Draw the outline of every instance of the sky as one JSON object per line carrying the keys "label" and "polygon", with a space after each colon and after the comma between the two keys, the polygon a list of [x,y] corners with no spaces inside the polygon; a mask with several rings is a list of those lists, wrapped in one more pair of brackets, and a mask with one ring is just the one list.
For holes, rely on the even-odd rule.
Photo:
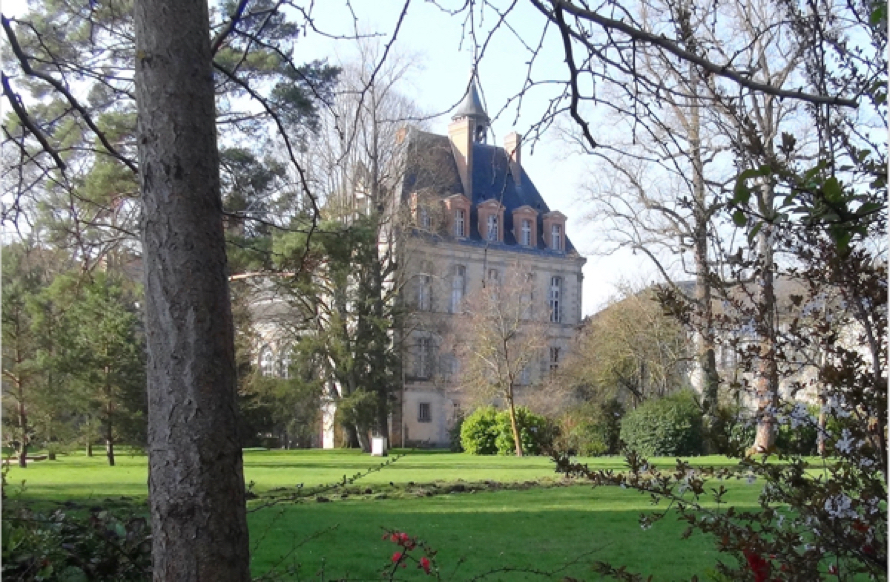
{"label": "sky", "polygon": [[[609,256],[593,255],[598,239],[609,235],[600,231],[589,216],[591,207],[583,198],[583,185],[594,170],[588,160],[552,129],[534,144],[523,143],[521,163],[551,208],[567,215],[567,234],[581,254],[587,257],[584,273],[582,309],[584,316],[596,312],[616,293],[615,285],[622,282],[647,283],[655,280],[654,269],[642,258],[627,251]],[[497,21],[497,15],[490,11],[477,26],[477,44],[469,35],[465,15],[449,15],[432,2],[415,1],[410,4],[393,49],[397,55],[407,55],[416,65],[402,90],[430,114],[438,114],[430,123],[430,131],[446,135],[451,111],[463,97],[475,57],[479,56],[473,46],[484,44],[487,37],[485,30]],[[518,112],[511,99],[521,91],[529,70],[530,53],[509,30],[501,28],[479,58],[478,72],[479,88],[489,116],[493,118],[490,142],[501,146],[504,136],[512,131],[525,135],[546,109],[551,94],[546,88],[527,92]],[[377,31],[390,38],[405,2],[401,0],[353,0],[350,4],[358,20],[358,27],[362,32]],[[546,37],[532,73],[534,79],[562,79],[568,76],[561,55],[560,39],[551,34]],[[348,34],[354,30],[354,21],[342,2],[328,0],[317,12],[316,27],[330,34]],[[352,41],[331,40],[309,31],[296,50],[306,50],[306,58],[322,57],[348,59]],[[543,19],[528,3],[520,2],[508,19],[511,28],[530,44],[540,39]],[[446,8],[458,9],[463,1],[440,2]],[[608,131],[606,127],[594,125],[594,132]]]}
{"label": "sky", "polygon": [[[475,47],[485,44],[488,29],[498,21],[497,14],[489,11],[471,27],[463,14],[451,15],[442,9],[460,9],[464,0],[441,0],[438,5],[428,1],[412,0],[403,20],[393,52],[415,64],[401,90],[432,117],[428,126],[433,133],[447,134],[450,112],[463,97],[474,61],[478,60],[479,89],[492,123],[490,142],[501,146],[504,136],[512,131],[525,135],[546,109],[553,87],[531,90],[524,94],[521,107],[517,110],[515,96],[521,92],[529,70],[530,53],[516,37],[535,45],[541,37],[543,19],[528,2],[519,2],[508,18],[509,28],[501,27],[482,52]],[[589,216],[591,206],[582,199],[582,187],[593,171],[588,160],[551,130],[533,144],[527,141],[522,146],[522,165],[551,208],[567,215],[567,233],[577,250],[587,258],[584,273],[582,309],[584,316],[596,312],[615,294],[615,285],[623,281],[643,283],[655,280],[654,270],[640,257],[624,252],[605,257],[592,254],[598,240],[609,235],[599,230]],[[314,3],[313,17],[316,31],[307,28],[304,38],[296,42],[296,62],[325,57],[334,62],[349,59],[356,41],[330,37],[353,35],[356,28],[364,34],[378,32],[383,43],[391,38],[404,6],[404,0],[327,0]],[[534,79],[563,79],[568,74],[560,55],[560,40],[551,33],[545,37],[532,73]],[[24,12],[25,0],[3,0],[3,15],[13,16]],[[610,130],[603,124],[593,125],[596,136]],[[478,32],[474,44],[471,31]]]}

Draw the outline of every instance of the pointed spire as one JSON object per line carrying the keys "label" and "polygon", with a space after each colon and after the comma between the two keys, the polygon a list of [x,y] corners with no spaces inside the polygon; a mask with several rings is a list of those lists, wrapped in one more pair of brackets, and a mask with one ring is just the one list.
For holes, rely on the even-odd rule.
{"label": "pointed spire", "polygon": [[452,121],[462,117],[468,117],[484,121],[486,125],[490,122],[489,118],[480,99],[476,83],[477,76],[475,69],[472,69],[468,90],[463,100],[458,106],[454,112]]}

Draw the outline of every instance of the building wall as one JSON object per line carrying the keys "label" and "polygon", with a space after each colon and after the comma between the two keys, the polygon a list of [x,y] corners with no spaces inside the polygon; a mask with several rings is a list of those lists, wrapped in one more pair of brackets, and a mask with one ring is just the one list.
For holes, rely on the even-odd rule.
{"label": "building wall", "polygon": [[[478,291],[491,269],[497,270],[502,281],[511,269],[534,274],[533,297],[539,308],[548,310],[551,276],[561,277],[561,322],[547,325],[548,347],[558,347],[563,358],[581,320],[582,269],[585,259],[577,255],[523,248],[511,245],[482,243],[419,235],[407,239],[406,272],[403,299],[412,315],[408,318],[403,340],[403,356],[404,379],[401,411],[402,421],[399,435],[394,434],[394,442],[399,443],[403,438],[406,445],[445,447],[449,445],[449,431],[459,411],[468,411],[471,405],[466,395],[457,391],[453,377],[449,378],[447,364],[437,349],[448,329],[451,318],[452,283],[456,265],[465,268],[464,298]],[[545,348],[540,357],[540,365],[530,367],[530,386],[520,388],[518,401],[530,400],[531,391],[542,390],[550,364],[550,350]],[[431,419],[420,419],[420,405],[429,405]],[[431,353],[420,355],[424,338],[429,341]],[[418,374],[421,357],[426,359],[427,374]],[[431,296],[422,295],[418,289],[424,284]]]}

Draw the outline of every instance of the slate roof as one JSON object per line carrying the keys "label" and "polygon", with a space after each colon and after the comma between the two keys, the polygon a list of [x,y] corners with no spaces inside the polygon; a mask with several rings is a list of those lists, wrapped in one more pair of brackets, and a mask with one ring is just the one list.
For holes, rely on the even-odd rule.
{"label": "slate roof", "polygon": [[481,102],[475,82],[471,82],[468,92],[462,101],[455,110],[452,119],[456,119],[462,117],[473,117],[482,119],[488,122],[489,118]]}
{"label": "slate roof", "polygon": [[[523,168],[518,188],[513,178],[505,148],[479,143],[473,143],[473,192],[469,236],[464,242],[473,245],[485,245],[486,241],[479,235],[477,204],[492,199],[499,201],[505,207],[504,218],[504,245],[510,246],[512,250],[560,255],[577,253],[569,237],[565,239],[565,253],[560,253],[546,248],[543,241],[543,216],[551,210]],[[448,136],[432,134],[412,128],[408,136],[407,168],[402,190],[405,203],[412,192],[428,190],[443,198],[456,194],[465,194]],[[538,212],[537,225],[537,248],[529,248],[518,245],[513,233],[513,210],[526,205]]]}

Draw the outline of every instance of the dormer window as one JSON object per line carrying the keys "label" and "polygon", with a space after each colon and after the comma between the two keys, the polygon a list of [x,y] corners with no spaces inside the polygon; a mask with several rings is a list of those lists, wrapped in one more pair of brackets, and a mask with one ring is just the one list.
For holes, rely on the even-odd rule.
{"label": "dormer window", "polygon": [[479,235],[483,240],[494,243],[503,243],[503,232],[500,228],[504,221],[504,206],[498,201],[493,199],[489,199],[477,205],[478,213],[478,227]]}
{"label": "dormer window", "polygon": [[498,233],[498,219],[497,215],[491,214],[487,216],[487,240],[492,242],[496,242],[499,240]]}
{"label": "dormer window", "polygon": [[543,231],[545,242],[550,249],[560,252],[564,252],[566,245],[565,226],[566,216],[557,211],[551,211],[543,216]]}
{"label": "dormer window", "polygon": [[555,250],[561,250],[562,248],[561,242],[562,238],[562,234],[561,225],[557,224],[553,224],[551,228],[551,247]]}
{"label": "dormer window", "polygon": [[457,209],[455,212],[454,232],[456,237],[465,237],[465,220],[466,214],[463,209]]}
{"label": "dormer window", "polygon": [[513,210],[513,235],[518,245],[529,247],[537,247],[537,219],[538,213],[530,205],[524,205]]}

